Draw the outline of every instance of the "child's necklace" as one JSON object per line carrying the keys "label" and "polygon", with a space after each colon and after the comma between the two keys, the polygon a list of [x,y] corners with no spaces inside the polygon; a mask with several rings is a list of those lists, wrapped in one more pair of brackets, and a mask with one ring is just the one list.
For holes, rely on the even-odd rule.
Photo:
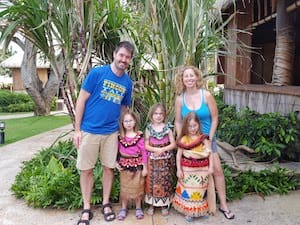
{"label": "child's necklace", "polygon": [[143,133],[141,132],[137,132],[137,133],[133,138],[132,140],[128,141],[127,142],[126,137],[121,138],[119,135],[119,142],[123,145],[121,146],[128,147],[136,145],[139,140],[143,137]]}
{"label": "child's necklace", "polygon": [[192,141],[187,143],[187,141],[186,143],[187,139],[185,135],[181,140],[180,139],[177,143],[177,146],[184,149],[189,150],[190,150],[203,143],[204,139],[206,139],[209,137],[206,135],[200,135],[199,137],[198,135],[196,139],[192,139],[190,136],[189,138],[193,140]]}

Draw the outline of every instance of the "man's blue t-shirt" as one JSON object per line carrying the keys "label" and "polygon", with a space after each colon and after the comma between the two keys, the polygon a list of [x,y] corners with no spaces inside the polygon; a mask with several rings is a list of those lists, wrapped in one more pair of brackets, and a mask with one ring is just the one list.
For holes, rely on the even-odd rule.
{"label": "man's blue t-shirt", "polygon": [[90,93],[90,97],[88,99],[86,103],[81,125],[81,130],[89,133],[96,134],[110,134],[118,130],[119,130],[118,120],[119,120],[121,109],[121,105],[129,106],[131,103],[132,88],[133,84],[131,79],[126,72],[122,76],[118,76],[112,72],[110,65],[101,66],[91,69],[83,83],[81,88],[86,91]]}

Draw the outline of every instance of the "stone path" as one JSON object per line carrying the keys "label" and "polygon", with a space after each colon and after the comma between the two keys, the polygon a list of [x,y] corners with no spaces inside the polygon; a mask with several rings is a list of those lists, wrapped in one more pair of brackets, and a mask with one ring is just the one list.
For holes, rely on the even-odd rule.
{"label": "stone path", "polygon": [[[72,130],[72,126],[68,125],[63,127],[31,137],[15,143],[0,147],[0,225],[73,225],[77,224],[78,217],[80,210],[73,211],[69,211],[53,209],[35,209],[27,206],[23,200],[19,200],[14,197],[9,189],[19,171],[23,161],[30,160],[37,152],[43,148],[49,147],[57,138]],[[209,225],[216,225],[220,224],[227,225],[243,225],[247,224],[252,225],[300,225],[300,189],[283,196],[276,195],[264,198],[257,195],[250,195],[245,197],[241,200],[236,200],[227,204],[236,215],[236,219],[232,220],[226,220],[222,214],[218,212],[216,215],[203,219],[199,219],[194,222],[190,223],[185,222],[182,215],[178,214],[173,210],[170,211],[170,215],[166,217],[162,217],[158,211],[153,217],[145,215],[144,220],[137,220],[134,216],[134,211],[130,210],[129,214],[125,221],[120,222],[116,220],[109,223],[104,221],[103,217],[96,206],[93,210],[95,216],[90,225],[103,225],[107,224],[114,225],[120,224],[127,225],[135,225],[139,224],[148,225],[180,225],[189,224],[194,225],[198,224]],[[116,204],[114,208],[117,213],[120,205]]]}

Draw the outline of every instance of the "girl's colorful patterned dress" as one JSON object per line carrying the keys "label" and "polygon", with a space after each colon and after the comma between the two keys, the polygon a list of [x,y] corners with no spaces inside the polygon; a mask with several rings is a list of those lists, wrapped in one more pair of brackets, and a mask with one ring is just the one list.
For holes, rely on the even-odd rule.
{"label": "girl's colorful patterned dress", "polygon": [[145,165],[147,162],[147,153],[145,149],[143,133],[139,132],[134,138],[124,137],[126,138],[119,138],[119,149],[118,160],[117,160],[122,169],[124,170],[120,171],[120,197],[127,199],[135,199],[138,197],[144,197],[144,189],[145,179],[142,174],[143,164]]}
{"label": "girl's colorful patterned dress", "polygon": [[[172,203],[173,189],[172,185],[174,174],[175,162],[173,150],[165,152],[159,156],[154,156],[153,152],[148,152],[148,174],[146,178],[145,189],[145,202],[151,205],[157,207],[168,206]],[[161,132],[157,132],[152,128],[151,124],[148,123],[146,131],[149,138],[149,142],[151,146],[156,147],[162,147],[166,146],[170,144],[169,137],[169,132],[173,126],[168,123]]]}
{"label": "girl's colorful patterned dress", "polygon": [[[208,137],[204,135],[200,135],[198,139],[194,140],[187,136],[185,136],[177,143],[178,147],[183,149],[183,152],[181,162],[181,166],[184,177],[183,179],[178,179],[174,198],[172,203],[174,208],[181,213],[187,216],[196,217],[203,216],[207,214],[209,210],[208,197],[208,191],[209,177],[207,172],[209,164],[209,158],[210,150],[204,147],[203,141]],[[213,179],[211,177],[210,181]]]}

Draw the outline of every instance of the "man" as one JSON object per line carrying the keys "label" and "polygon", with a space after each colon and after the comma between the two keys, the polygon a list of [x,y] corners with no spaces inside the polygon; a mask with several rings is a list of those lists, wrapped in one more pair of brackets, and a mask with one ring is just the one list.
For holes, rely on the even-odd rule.
{"label": "man", "polygon": [[93,170],[97,161],[99,152],[103,171],[102,183],[103,187],[103,193],[102,212],[106,221],[111,221],[115,219],[115,215],[109,202],[114,177],[113,170],[115,164],[117,153],[118,122],[121,111],[130,105],[133,85],[131,80],[126,71],[132,59],[134,51],[133,45],[130,42],[124,41],[118,44],[113,53],[113,62],[109,65],[101,66],[91,69],[82,85],[76,104],[75,117],[75,131],[73,139],[75,147],[78,149],[77,164],[77,168],[81,171],[80,176],[80,184],[83,201],[83,210],[78,225],[88,225],[93,216],[90,207],[91,197],[94,183],[93,176]]}

